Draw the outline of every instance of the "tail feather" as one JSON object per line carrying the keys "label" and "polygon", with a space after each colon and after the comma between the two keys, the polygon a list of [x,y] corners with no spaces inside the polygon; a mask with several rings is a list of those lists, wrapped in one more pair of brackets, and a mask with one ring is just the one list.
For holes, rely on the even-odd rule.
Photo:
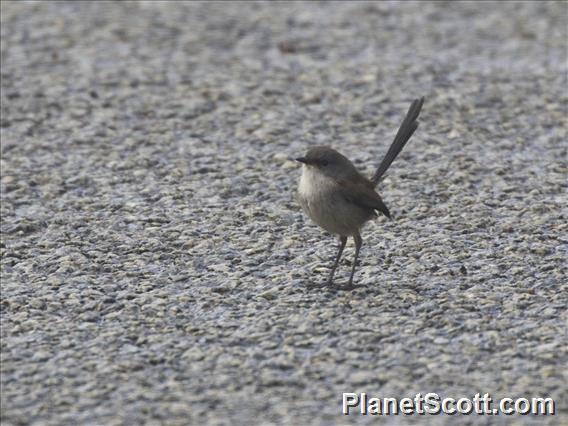
{"label": "tail feather", "polygon": [[400,126],[398,131],[387,153],[380,164],[371,180],[372,183],[376,186],[381,179],[381,178],[404,147],[415,131],[418,127],[419,123],[417,120],[424,102],[424,97],[413,101],[409,109],[405,118]]}

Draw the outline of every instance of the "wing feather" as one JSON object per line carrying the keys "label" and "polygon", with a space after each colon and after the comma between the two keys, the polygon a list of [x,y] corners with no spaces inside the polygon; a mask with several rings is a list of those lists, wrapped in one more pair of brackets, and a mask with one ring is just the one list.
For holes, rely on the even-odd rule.
{"label": "wing feather", "polygon": [[388,209],[377,192],[364,181],[356,182],[342,180],[337,182],[340,188],[341,194],[345,199],[354,204],[366,209],[379,211],[389,218],[391,218],[390,213]]}

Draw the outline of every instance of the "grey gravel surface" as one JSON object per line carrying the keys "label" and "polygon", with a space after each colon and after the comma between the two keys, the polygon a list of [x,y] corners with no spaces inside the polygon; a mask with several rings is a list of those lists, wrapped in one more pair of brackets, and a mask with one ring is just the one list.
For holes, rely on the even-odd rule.
{"label": "grey gravel surface", "polygon": [[[566,208],[567,146],[567,2],[199,3],[1,2],[1,234],[1,419],[3,425],[272,424],[426,423],[431,424],[567,424]],[[379,189],[395,220],[376,219],[363,230],[364,244],[354,292],[322,287],[338,244],[305,218],[294,198],[300,168],[290,160],[315,144],[332,145],[370,175],[387,148],[412,98],[426,96],[421,126]],[[377,396],[400,397],[429,392],[456,398],[481,392],[497,397],[555,397],[557,416],[366,417],[340,415],[341,392],[364,392]],[[338,284],[346,282],[354,249],[351,242],[336,276]]]}

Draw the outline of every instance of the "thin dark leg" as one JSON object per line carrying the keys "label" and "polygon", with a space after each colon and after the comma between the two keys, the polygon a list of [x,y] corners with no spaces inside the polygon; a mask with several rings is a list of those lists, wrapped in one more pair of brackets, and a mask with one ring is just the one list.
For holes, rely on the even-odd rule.
{"label": "thin dark leg", "polygon": [[355,243],[356,249],[350,278],[348,283],[348,287],[353,287],[353,279],[357,262],[358,257],[362,243],[362,239],[359,233],[358,233],[353,236]]}
{"label": "thin dark leg", "polygon": [[338,265],[343,251],[345,247],[347,241],[347,237],[341,236],[340,237],[340,245],[339,250],[334,263],[330,272],[330,274],[328,278],[328,284],[331,284],[332,282],[335,271]]}

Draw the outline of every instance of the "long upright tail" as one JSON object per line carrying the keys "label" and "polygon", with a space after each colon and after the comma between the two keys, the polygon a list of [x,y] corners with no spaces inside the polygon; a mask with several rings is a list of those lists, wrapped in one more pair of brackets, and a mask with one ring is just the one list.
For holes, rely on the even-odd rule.
{"label": "long upright tail", "polygon": [[371,180],[372,183],[376,186],[382,177],[418,127],[419,123],[417,120],[424,102],[424,97],[413,101],[389,149]]}

